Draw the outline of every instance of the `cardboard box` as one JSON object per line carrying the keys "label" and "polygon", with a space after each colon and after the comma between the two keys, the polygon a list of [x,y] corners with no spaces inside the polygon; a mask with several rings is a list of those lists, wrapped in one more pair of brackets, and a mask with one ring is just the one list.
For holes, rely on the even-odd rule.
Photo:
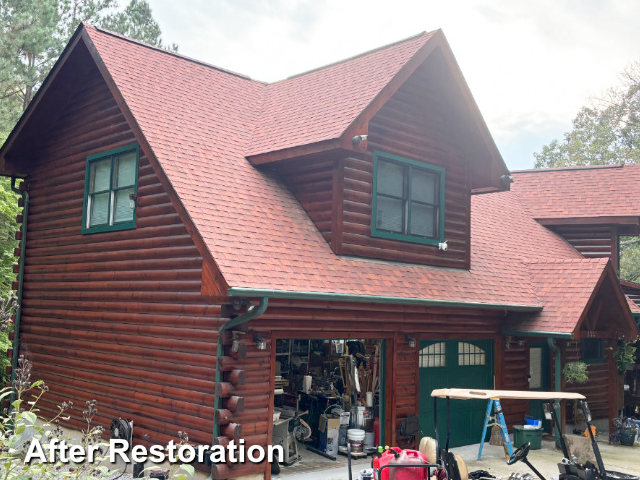
{"label": "cardboard box", "polygon": [[319,421],[319,449],[329,455],[338,455],[338,445],[339,435],[340,419],[331,417],[325,415],[321,415]]}

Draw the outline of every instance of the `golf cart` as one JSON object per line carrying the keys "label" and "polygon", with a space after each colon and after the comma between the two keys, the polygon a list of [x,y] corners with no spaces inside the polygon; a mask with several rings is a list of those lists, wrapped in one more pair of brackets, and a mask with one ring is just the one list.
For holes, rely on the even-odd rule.
{"label": "golf cart", "polygon": [[[605,470],[600,452],[592,430],[590,410],[584,396],[576,393],[484,390],[460,389],[439,389],[433,391],[431,395],[434,400],[434,424],[439,462],[447,470],[447,477],[452,480],[460,480],[456,458],[449,451],[449,443],[451,431],[450,399],[468,400],[473,399],[493,400],[498,399],[530,399],[545,400],[543,406],[546,418],[553,421],[557,431],[561,433],[561,426],[556,412],[560,409],[560,400],[577,400],[580,408],[584,414],[594,454],[597,462],[597,466],[590,462],[579,464],[572,460],[563,436],[557,436],[564,456],[562,462],[558,464],[560,474],[559,480],[639,480],[636,476]],[[440,443],[437,422],[437,407],[439,398],[446,398],[447,410],[447,437],[444,450],[439,448]],[[521,460],[533,471],[540,480],[546,480],[527,458],[531,445],[526,443],[511,453],[507,462],[510,466]],[[484,432],[481,441],[481,446],[484,442]]]}

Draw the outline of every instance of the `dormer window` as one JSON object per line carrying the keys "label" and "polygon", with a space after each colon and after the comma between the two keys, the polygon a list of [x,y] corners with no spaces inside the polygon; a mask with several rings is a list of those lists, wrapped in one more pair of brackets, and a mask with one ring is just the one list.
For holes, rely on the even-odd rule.
{"label": "dormer window", "polygon": [[444,240],[444,182],[445,172],[443,168],[426,164],[421,162],[376,151],[374,157],[372,236],[419,243],[436,245]]}

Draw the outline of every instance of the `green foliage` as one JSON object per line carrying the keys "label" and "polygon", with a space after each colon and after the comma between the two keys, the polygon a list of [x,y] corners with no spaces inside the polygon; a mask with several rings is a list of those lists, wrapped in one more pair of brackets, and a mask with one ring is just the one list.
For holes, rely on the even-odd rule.
{"label": "green foliage", "polygon": [[548,168],[570,166],[618,164],[640,162],[640,62],[635,62],[622,73],[620,85],[611,89],[601,98],[595,99],[590,106],[583,107],[574,119],[571,131],[565,133],[563,140],[554,139],[539,152],[534,153],[536,168]]}
{"label": "green foliage", "polygon": [[623,280],[640,283],[640,237],[622,237],[620,245],[620,250],[621,254],[620,259],[620,275]]}
{"label": "green foliage", "polygon": [[[103,427],[92,426],[93,417],[97,411],[95,400],[87,403],[87,410],[83,411],[83,416],[88,426],[82,433],[81,445],[86,449],[90,445],[97,445],[100,449],[94,464],[70,462],[66,464],[59,461],[46,464],[37,458],[25,463],[28,448],[32,441],[38,441],[45,450],[53,439],[71,441],[69,437],[64,437],[59,422],[67,418],[67,411],[74,406],[71,402],[64,402],[58,406],[60,412],[51,419],[47,419],[41,416],[37,404],[49,390],[43,381],[30,382],[31,365],[21,356],[14,385],[15,399],[11,405],[11,412],[0,417],[0,474],[6,480],[26,480],[31,478],[52,479],[96,480],[110,478],[115,472],[100,464],[106,459],[107,445],[102,442]],[[12,393],[11,388],[0,389],[0,399],[4,399]]]}
{"label": "green foliage", "polygon": [[128,37],[137,39],[149,44],[171,50],[177,51],[178,47],[175,43],[171,45],[163,45],[161,35],[161,30],[158,24],[153,18],[151,9],[147,1],[143,0],[132,0],[124,11],[112,15],[106,18],[102,23],[105,28],[119,33]]}
{"label": "green foliage", "polygon": [[589,377],[588,372],[588,367],[586,363],[582,362],[569,362],[564,365],[562,373],[564,378],[567,383],[586,383]]}
{"label": "green foliage", "polygon": [[623,373],[628,365],[632,365],[636,363],[636,353],[637,349],[635,341],[624,341],[624,340],[619,343],[618,348],[613,354],[613,357],[616,359],[618,371]]}
{"label": "green foliage", "polygon": [[[160,27],[153,18],[151,8],[146,0],[132,0],[123,11],[117,11],[117,0],[0,0],[0,144],[4,141],[20,115],[26,108],[80,22],[84,21],[97,26],[102,26],[124,35],[158,46],[162,46]],[[177,51],[177,46],[166,47]]]}

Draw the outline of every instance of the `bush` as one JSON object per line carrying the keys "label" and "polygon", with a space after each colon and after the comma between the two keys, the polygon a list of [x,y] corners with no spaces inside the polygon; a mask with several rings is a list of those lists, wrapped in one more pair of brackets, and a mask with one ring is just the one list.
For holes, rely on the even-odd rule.
{"label": "bush", "polygon": [[582,362],[569,362],[564,365],[563,370],[563,377],[567,383],[586,383],[589,378],[588,371],[588,367],[586,363]]}

